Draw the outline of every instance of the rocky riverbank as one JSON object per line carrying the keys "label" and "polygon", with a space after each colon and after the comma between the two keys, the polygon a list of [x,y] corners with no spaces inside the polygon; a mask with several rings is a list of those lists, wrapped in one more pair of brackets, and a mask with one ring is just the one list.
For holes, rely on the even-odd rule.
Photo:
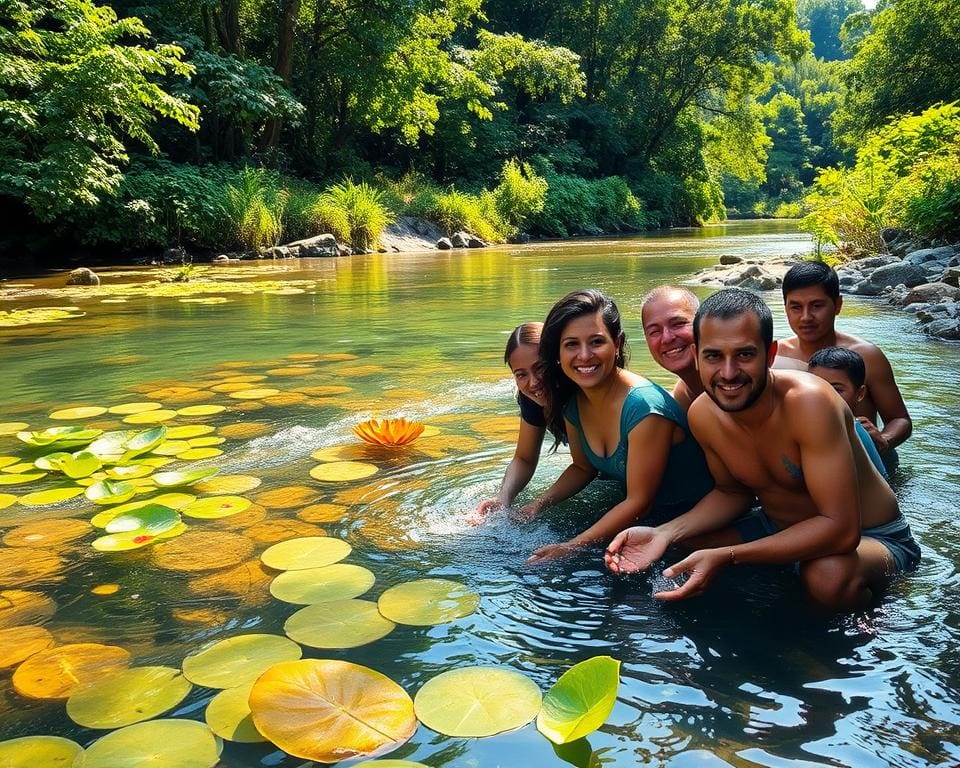
{"label": "rocky riverbank", "polygon": [[[905,230],[887,229],[880,233],[889,253],[863,258],[843,264],[837,269],[842,293],[880,298],[895,306],[916,314],[920,330],[931,337],[944,340],[960,340],[960,244],[927,244],[915,242]],[[788,258],[769,259],[722,256],[719,264],[700,271],[687,281],[696,284],[719,286],[737,286],[759,291],[778,290],[787,270],[805,256],[798,255]]]}

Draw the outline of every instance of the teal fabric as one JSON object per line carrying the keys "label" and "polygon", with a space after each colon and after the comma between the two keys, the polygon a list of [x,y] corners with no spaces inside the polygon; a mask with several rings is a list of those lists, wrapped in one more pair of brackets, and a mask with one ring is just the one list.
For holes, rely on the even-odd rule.
{"label": "teal fabric", "polygon": [[860,422],[855,419],[854,423],[857,434],[868,456],[883,478],[888,480],[889,476],[886,468],[874,442],[865,428]]}
{"label": "teal fabric", "polygon": [[666,390],[651,381],[630,389],[626,397],[620,415],[620,441],[615,451],[607,457],[601,457],[594,453],[583,435],[576,398],[571,398],[564,410],[564,417],[577,428],[583,450],[591,465],[604,475],[626,485],[628,437],[633,428],[649,415],[653,414],[665,418],[681,427],[685,434],[684,440],[672,446],[663,479],[654,501],[653,512],[667,511],[672,515],[679,514],[691,508],[712,489],[714,482],[709,472],[703,452],[690,433],[685,412]]}

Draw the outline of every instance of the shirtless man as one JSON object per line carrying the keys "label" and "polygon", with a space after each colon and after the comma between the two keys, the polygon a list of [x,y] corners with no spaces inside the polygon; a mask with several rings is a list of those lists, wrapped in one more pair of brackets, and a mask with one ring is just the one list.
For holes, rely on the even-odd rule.
{"label": "shirtless man", "polygon": [[897,456],[893,449],[910,437],[912,430],[912,422],[896,382],[889,361],[878,347],[854,336],[836,331],[835,320],[842,307],[838,278],[833,269],[820,261],[807,261],[794,266],[784,276],[782,288],[787,319],[796,336],[781,341],[779,345],[781,364],[774,367],[805,367],[814,353],[826,347],[841,347],[855,351],[863,358],[866,368],[866,394],[854,410],[854,414],[872,438],[888,470],[896,468]]}
{"label": "shirtless man", "polygon": [[645,296],[641,312],[641,320],[644,334],[651,356],[658,365],[679,377],[672,390],[671,394],[684,410],[688,410],[694,399],[704,391],[696,367],[696,355],[693,336],[693,319],[699,306],[699,299],[689,290],[675,286],[666,285],[655,288]]}
{"label": "shirtless man", "polygon": [[[702,547],[663,572],[670,579],[686,573],[689,578],[681,587],[655,595],[663,599],[681,599],[702,593],[723,567],[738,563],[786,564],[799,562],[799,574],[811,601],[835,611],[865,606],[894,574],[916,567],[920,552],[898,507],[896,498],[869,460],[856,433],[850,411],[831,386],[818,377],[803,372],[770,370],[777,351],[770,310],[757,295],[740,289],[724,289],[707,298],[696,313],[694,327],[700,376],[707,396],[698,398],[689,411],[690,429],[705,452],[717,486],[689,512],[656,528],[634,527],[617,534],[605,553],[606,566],[618,574],[643,570],[662,557],[668,546],[696,538]],[[750,507],[755,494],[764,513],[731,524]]]}

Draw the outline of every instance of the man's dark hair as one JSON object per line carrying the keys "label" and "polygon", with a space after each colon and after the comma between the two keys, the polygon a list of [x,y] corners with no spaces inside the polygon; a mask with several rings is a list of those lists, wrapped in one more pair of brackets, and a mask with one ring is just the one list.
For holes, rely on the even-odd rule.
{"label": "man's dark hair", "polygon": [[702,302],[694,318],[693,327],[695,346],[700,347],[700,325],[704,318],[732,319],[749,312],[757,317],[759,324],[764,347],[768,348],[773,340],[773,321],[770,309],[758,295],[750,291],[738,288],[730,288],[717,291]]}
{"label": "man's dark hair", "polygon": [[808,371],[817,368],[824,368],[846,372],[854,387],[858,389],[864,385],[866,373],[864,360],[858,352],[849,349],[837,347],[827,347],[819,350],[811,356],[808,365]]}
{"label": "man's dark hair", "polygon": [[790,268],[782,280],[782,293],[785,300],[791,291],[812,286],[822,286],[828,297],[835,301],[840,297],[839,279],[835,271],[822,261],[804,261]]}

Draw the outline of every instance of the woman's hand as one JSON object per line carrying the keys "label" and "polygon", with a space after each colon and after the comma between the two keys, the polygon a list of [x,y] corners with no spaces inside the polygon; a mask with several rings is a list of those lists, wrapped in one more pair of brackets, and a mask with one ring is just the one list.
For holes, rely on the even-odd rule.
{"label": "woman's hand", "polygon": [[532,564],[560,558],[568,556],[574,553],[580,546],[571,542],[565,542],[556,544],[547,545],[539,548],[527,559],[526,564]]}
{"label": "woman's hand", "polygon": [[539,499],[525,505],[514,513],[514,518],[519,521],[524,522],[532,522],[542,511],[544,506]]}
{"label": "woman's hand", "polygon": [[472,511],[467,516],[466,522],[470,525],[475,526],[483,523],[487,515],[506,508],[499,498],[491,498],[483,501]]}
{"label": "woman's hand", "polygon": [[642,526],[636,526],[626,529],[617,534],[607,547],[603,558],[608,569],[617,574],[632,573],[645,570],[654,562],[661,558],[670,544],[669,537],[654,528]]}

